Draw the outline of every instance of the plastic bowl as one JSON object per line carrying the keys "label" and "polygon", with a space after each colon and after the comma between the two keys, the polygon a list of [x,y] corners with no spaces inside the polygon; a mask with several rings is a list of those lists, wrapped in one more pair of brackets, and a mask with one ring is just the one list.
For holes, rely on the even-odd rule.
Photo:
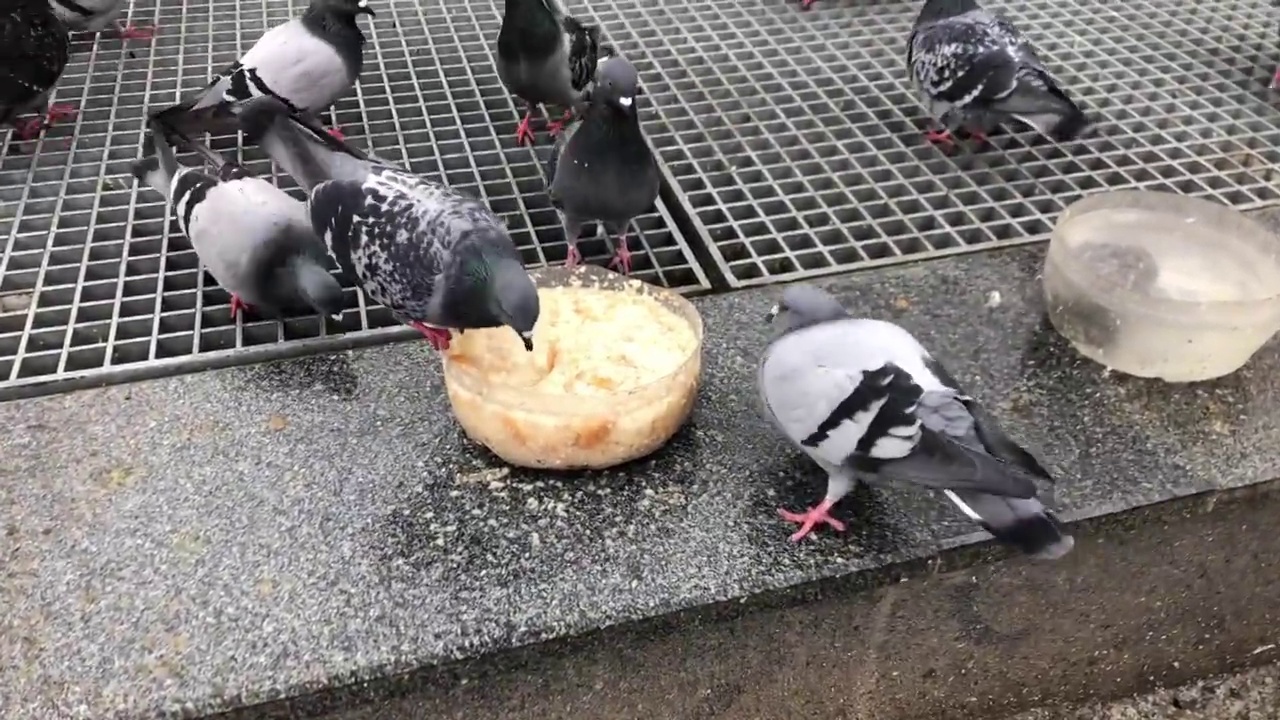
{"label": "plastic bowl", "polygon": [[[496,375],[493,363],[520,363],[522,368],[540,367],[537,353],[553,352],[543,334],[549,330],[546,298],[534,338],[534,353],[528,353],[514,332],[506,327],[454,333],[450,349],[442,355],[446,389],[454,415],[468,436],[510,464],[523,467],[562,470],[606,468],[645,456],[663,446],[690,416],[699,383],[702,361],[703,324],[695,306],[678,294],[592,266],[580,266],[571,270],[561,267],[535,269],[530,273],[541,292],[553,288],[595,288],[611,292],[647,295],[688,325],[695,342],[688,356],[670,373],[629,390],[570,393],[530,388],[531,377],[517,383]],[[624,326],[593,339],[599,343],[610,343],[610,335],[618,339],[641,337],[647,328],[632,315]]]}
{"label": "plastic bowl", "polygon": [[1117,191],[1093,195],[1069,206],[1060,217],[1051,236],[1043,272],[1043,285],[1050,322],[1080,353],[1108,367],[1134,376],[1158,378],[1171,382],[1194,382],[1224,376],[1240,368],[1280,327],[1280,239],[1260,224],[1225,206],[1204,200],[1149,191]]}

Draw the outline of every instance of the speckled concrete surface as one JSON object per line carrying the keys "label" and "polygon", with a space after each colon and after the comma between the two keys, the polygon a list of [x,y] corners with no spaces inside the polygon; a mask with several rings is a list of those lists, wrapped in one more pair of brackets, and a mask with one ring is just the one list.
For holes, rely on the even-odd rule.
{"label": "speckled concrete surface", "polygon": [[1165,689],[1112,703],[1093,704],[1079,707],[1044,708],[1020,714],[1006,720],[1277,720],[1280,716],[1280,665],[1269,665],[1244,672],[1202,680],[1179,688]]}
{"label": "speckled concrete surface", "polygon": [[[780,502],[798,508],[820,496],[822,480],[754,414],[754,366],[766,332],[761,318],[778,291],[767,289],[699,300],[708,330],[705,381],[693,419],[666,450],[619,471],[575,477],[504,471],[491,456],[471,446],[448,416],[435,358],[419,343],[136,384],[0,405],[0,509],[4,573],[0,578],[0,684],[4,717],[103,717],[169,711],[204,712],[436,663],[888,562],[983,538],[938,499],[925,494],[857,492],[842,509],[852,531],[792,547],[773,510]],[[1071,519],[1210,488],[1234,486],[1280,475],[1280,407],[1275,402],[1280,357],[1268,347],[1243,371],[1216,383],[1176,387],[1110,375],[1073,354],[1044,322],[1036,276],[1043,248],[1031,247],[951,259],[828,281],[858,312],[895,319],[914,331],[1061,477],[1058,499]]]}

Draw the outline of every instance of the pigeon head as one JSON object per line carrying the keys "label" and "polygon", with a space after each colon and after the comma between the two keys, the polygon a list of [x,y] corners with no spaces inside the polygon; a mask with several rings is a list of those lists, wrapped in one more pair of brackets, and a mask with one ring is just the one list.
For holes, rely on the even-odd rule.
{"label": "pigeon head", "polygon": [[513,329],[521,338],[526,350],[533,351],[533,331],[540,314],[540,303],[536,288],[528,273],[518,259],[504,256],[483,261],[488,267],[484,275],[487,279],[489,310],[499,322]]}
{"label": "pigeon head", "polygon": [[776,335],[781,335],[797,329],[820,323],[849,317],[848,313],[833,295],[815,286],[807,284],[796,284],[787,287],[783,292],[780,300],[769,312],[767,319],[774,326]]}
{"label": "pigeon head", "polygon": [[312,0],[311,8],[338,16],[347,16],[354,17],[360,14],[366,14],[372,17],[377,15],[370,6],[370,0]]}
{"label": "pigeon head", "polygon": [[926,0],[916,21],[917,26],[936,21],[941,20],[981,9],[977,0]]}
{"label": "pigeon head", "polygon": [[597,66],[596,80],[591,92],[592,99],[622,110],[627,113],[635,113],[634,100],[640,92],[638,75],[633,65],[625,58],[620,55],[614,55],[600,61]]}

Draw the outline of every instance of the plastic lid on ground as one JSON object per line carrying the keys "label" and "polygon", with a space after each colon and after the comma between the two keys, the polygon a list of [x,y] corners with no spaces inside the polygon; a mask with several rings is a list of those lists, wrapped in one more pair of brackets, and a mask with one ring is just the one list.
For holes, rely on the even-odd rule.
{"label": "plastic lid on ground", "polygon": [[1280,239],[1267,228],[1225,205],[1164,192],[1118,191],[1092,195],[1069,206],[1058,219],[1050,241],[1043,271],[1043,284],[1050,322],[1082,354],[1108,367],[1132,375],[1181,382],[1203,381],[1235,372],[1280,329]]}

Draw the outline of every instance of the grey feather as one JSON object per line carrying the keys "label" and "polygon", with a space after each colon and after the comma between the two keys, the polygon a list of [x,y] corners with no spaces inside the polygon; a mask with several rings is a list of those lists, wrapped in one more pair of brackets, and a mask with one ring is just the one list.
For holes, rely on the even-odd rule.
{"label": "grey feather", "polygon": [[1046,68],[1025,36],[1010,21],[983,11],[975,0],[927,0],[907,40],[907,63],[910,76],[924,106],[934,118],[953,131],[963,127],[972,131],[986,132],[1017,119],[1060,141],[1074,138],[1090,126],[1091,121]]}
{"label": "grey feather", "polygon": [[366,294],[389,309],[401,322],[456,329],[510,326],[529,341],[539,312],[536,290],[502,221],[483,203],[370,155],[309,125],[307,119],[289,115],[282,105],[264,99],[245,105],[240,119],[261,134],[261,145],[273,159],[288,170],[309,192],[308,210],[311,226],[323,239],[343,270],[355,277]]}
{"label": "grey feather", "polygon": [[128,6],[129,0],[48,0],[54,12],[72,31],[97,32],[103,30],[119,17]]}
{"label": "grey feather", "polygon": [[810,286],[800,285],[787,288],[774,318],[779,331],[761,358],[758,382],[763,404],[777,428],[832,476],[832,486],[847,487],[849,479],[917,486],[943,491],[956,505],[1002,540],[1036,556],[1055,557],[1067,552],[1071,542],[1037,499],[1037,481],[1052,482],[1052,478],[1031,454],[1012,441],[986,412],[905,329],[885,321],[850,318],[830,295]]}
{"label": "grey feather", "polygon": [[592,79],[600,51],[599,29],[566,15],[554,0],[506,0],[502,24],[496,44],[497,67],[498,75],[507,89],[530,105],[545,103],[581,110],[585,91]]}
{"label": "grey feather", "polygon": [[205,267],[222,287],[248,304],[276,312],[306,306],[324,314],[339,315],[343,309],[341,285],[327,271],[328,255],[312,227],[304,205],[272,184],[259,178],[242,176],[225,182],[199,169],[180,165],[160,133],[151,133],[155,154],[134,163],[134,174],[169,199],[178,226],[188,238]]}
{"label": "grey feather", "polygon": [[202,90],[186,101],[157,112],[152,116],[172,132],[171,141],[186,141],[198,134],[230,132],[236,126],[230,110],[232,104],[262,97],[272,97],[282,102],[293,111],[319,113],[350,92],[362,70],[365,38],[356,21],[357,13],[372,13],[365,0],[313,0],[302,16],[270,29],[236,62],[227,68]]}

